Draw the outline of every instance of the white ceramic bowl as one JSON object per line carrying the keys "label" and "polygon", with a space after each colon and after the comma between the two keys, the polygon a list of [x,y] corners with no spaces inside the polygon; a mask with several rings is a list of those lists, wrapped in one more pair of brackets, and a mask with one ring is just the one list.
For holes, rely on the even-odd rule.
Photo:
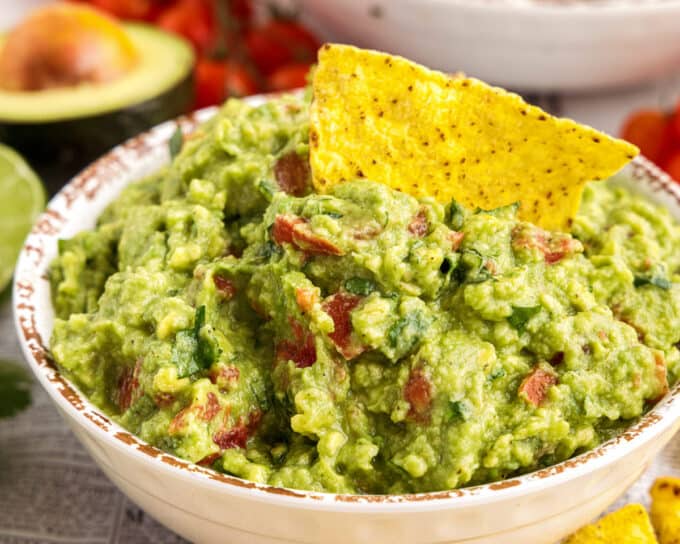
{"label": "white ceramic bowl", "polygon": [[307,14],[331,38],[406,56],[427,65],[446,71],[462,71],[491,83],[524,91],[589,90],[634,84],[670,73],[680,66],[680,0],[301,0]]}
{"label": "white ceramic bowl", "polygon": [[[46,272],[57,251],[57,240],[93,227],[99,214],[126,184],[157,169],[168,160],[167,143],[176,126],[170,121],[120,146],[81,173],[52,200],[27,239],[16,268],[13,301],[16,325],[24,353],[36,376],[74,432],[111,480],[152,516],[185,537],[198,542],[266,544],[298,542],[332,544],[368,543],[375,544],[464,542],[468,544],[552,544],[608,507],[639,475],[680,426],[680,386],[676,386],[648,415],[620,436],[587,453],[544,470],[492,484],[445,492],[400,496],[350,496],[296,491],[258,485],[194,465],[161,451],[127,433],[93,405],[54,367],[47,346],[54,321]],[[670,178],[643,159],[636,160],[627,170],[641,192],[666,206],[680,219],[680,192]],[[214,113],[212,109],[179,121],[186,132]]]}

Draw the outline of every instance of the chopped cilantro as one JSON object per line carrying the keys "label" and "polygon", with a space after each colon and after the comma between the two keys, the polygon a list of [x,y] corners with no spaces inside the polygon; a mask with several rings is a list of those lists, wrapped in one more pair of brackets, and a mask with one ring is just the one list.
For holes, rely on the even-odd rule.
{"label": "chopped cilantro", "polygon": [[169,152],[172,159],[173,159],[180,153],[183,146],[183,135],[182,130],[179,124],[178,124],[168,143]]}
{"label": "chopped cilantro", "polygon": [[450,401],[448,407],[448,412],[447,416],[448,421],[467,421],[470,416],[472,411],[469,405],[464,401]]}
{"label": "chopped cilantro", "polygon": [[200,306],[196,311],[193,328],[180,331],[177,334],[171,357],[172,362],[177,366],[178,372],[178,377],[182,378],[193,374],[201,370],[209,368],[216,358],[217,349],[212,340],[207,338],[207,334],[200,334],[205,324],[205,306]]}
{"label": "chopped cilantro", "polygon": [[519,307],[513,306],[513,313],[508,318],[509,324],[520,333],[524,332],[527,322],[534,316],[540,312],[542,306],[538,305],[539,306],[527,307]]}
{"label": "chopped cilantro", "polygon": [[639,287],[647,285],[651,285],[660,288],[664,290],[669,290],[672,286],[672,282],[664,277],[660,276],[640,276],[636,275],[634,278],[634,286]]}
{"label": "chopped cilantro", "polygon": [[357,295],[364,296],[368,295],[377,289],[376,284],[372,280],[365,278],[357,277],[353,277],[348,279],[344,282],[344,288],[350,293]]}
{"label": "chopped cilantro", "polygon": [[402,357],[411,351],[420,340],[422,336],[430,324],[428,319],[420,312],[415,311],[399,319],[388,329],[387,336],[390,345],[394,348],[398,357]]}

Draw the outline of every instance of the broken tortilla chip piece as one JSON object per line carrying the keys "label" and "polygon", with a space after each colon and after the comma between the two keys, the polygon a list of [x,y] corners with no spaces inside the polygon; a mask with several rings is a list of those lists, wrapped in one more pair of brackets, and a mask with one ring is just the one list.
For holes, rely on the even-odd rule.
{"label": "broken tortilla chip piece", "polygon": [[379,182],[417,197],[432,196],[444,204],[453,199],[470,208],[492,209],[520,201],[519,217],[547,229],[568,231],[579,206],[584,184],[589,181],[605,179],[619,170],[639,152],[635,146],[569,120],[552,117],[537,107],[529,105],[518,96],[471,78],[450,76],[427,69],[403,58],[343,45],[325,44],[319,52],[319,63],[313,78],[313,100],[310,113],[310,156],[314,184],[318,191],[325,192],[341,181],[364,178]]}
{"label": "broken tortilla chip piece", "polygon": [[602,518],[594,524],[585,526],[565,540],[564,544],[658,544],[648,514],[641,504],[630,504]]}
{"label": "broken tortilla chip piece", "polygon": [[658,534],[660,544],[680,544],[680,478],[663,477],[657,479],[654,483],[650,491],[652,500],[651,507],[651,514],[652,522]]}

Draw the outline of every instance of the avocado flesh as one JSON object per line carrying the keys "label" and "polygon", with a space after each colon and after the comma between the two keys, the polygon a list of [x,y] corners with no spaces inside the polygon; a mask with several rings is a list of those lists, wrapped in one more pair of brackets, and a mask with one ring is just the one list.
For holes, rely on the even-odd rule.
{"label": "avocado flesh", "polygon": [[[47,183],[51,193],[88,164],[119,143],[157,124],[187,112],[193,104],[193,81],[192,74],[194,55],[190,45],[180,38],[146,25],[126,24],[125,28],[136,45],[139,52],[138,65],[126,75],[110,83],[97,85],[86,84],[75,87],[31,92],[10,92],[0,90],[0,141],[16,149],[24,155]],[[0,49],[3,41],[0,37]]]}

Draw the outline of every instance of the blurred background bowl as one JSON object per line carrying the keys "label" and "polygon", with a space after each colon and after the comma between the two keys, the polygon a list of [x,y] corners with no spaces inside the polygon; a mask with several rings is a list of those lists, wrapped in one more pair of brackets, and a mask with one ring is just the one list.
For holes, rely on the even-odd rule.
{"label": "blurred background bowl", "polygon": [[524,91],[581,91],[626,86],[658,77],[680,67],[680,0],[343,0],[299,0],[307,16],[316,21],[323,31],[335,39],[406,56],[429,66],[450,72],[461,71],[492,83]]}

